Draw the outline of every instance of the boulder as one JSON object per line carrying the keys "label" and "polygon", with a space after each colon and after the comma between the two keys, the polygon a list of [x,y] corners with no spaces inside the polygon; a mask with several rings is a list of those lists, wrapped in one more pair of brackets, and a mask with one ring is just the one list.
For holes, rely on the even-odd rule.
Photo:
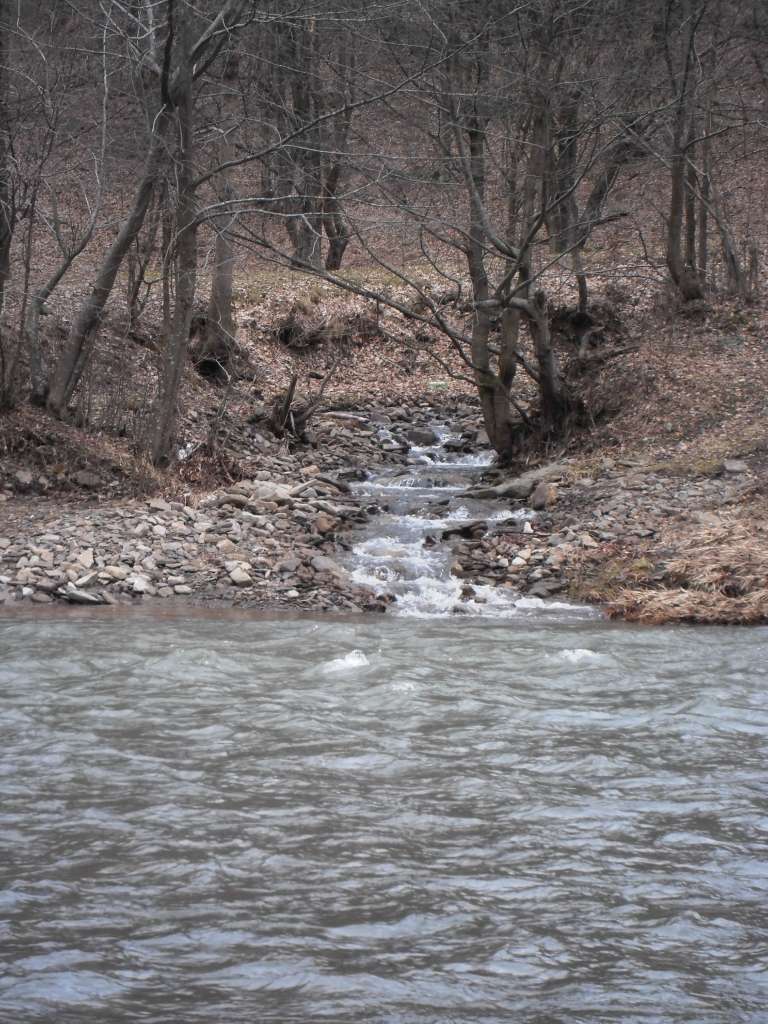
{"label": "boulder", "polygon": [[346,576],[346,572],[339,564],[329,557],[321,555],[316,555],[311,560],[312,567],[316,572],[323,573],[328,573],[340,577]]}
{"label": "boulder", "polygon": [[530,505],[535,510],[542,510],[550,508],[556,504],[558,495],[558,488],[556,484],[543,481],[536,486],[531,495]]}
{"label": "boulder", "polygon": [[130,585],[133,592],[137,594],[141,594],[148,593],[153,590],[151,582],[148,577],[139,575],[129,577],[127,581]]}
{"label": "boulder", "polygon": [[252,584],[252,579],[248,572],[241,566],[238,566],[229,572],[229,578],[236,586],[247,586]]}
{"label": "boulder", "polygon": [[550,464],[550,465],[533,469],[493,487],[478,488],[467,491],[467,495],[472,497],[485,498],[508,497],[522,499],[528,498],[539,483],[562,479],[568,467],[561,464]]}
{"label": "boulder", "polygon": [[58,596],[69,603],[89,605],[102,605],[108,603],[102,594],[86,592],[78,589],[71,581],[66,587],[60,588],[57,592]]}
{"label": "boulder", "polygon": [[80,552],[77,556],[76,560],[83,568],[88,569],[92,568],[94,563],[94,552],[92,548],[87,548]]}
{"label": "boulder", "polygon": [[101,478],[94,473],[86,470],[80,470],[74,474],[73,479],[78,486],[88,489],[98,488],[101,484]]}
{"label": "boulder", "polygon": [[336,521],[329,516],[321,512],[315,519],[313,525],[316,531],[321,534],[326,534],[330,533],[335,529],[337,525]]}
{"label": "boulder", "polygon": [[436,433],[431,428],[411,428],[405,431],[405,438],[412,444],[420,447],[433,445],[437,443],[439,439]]}

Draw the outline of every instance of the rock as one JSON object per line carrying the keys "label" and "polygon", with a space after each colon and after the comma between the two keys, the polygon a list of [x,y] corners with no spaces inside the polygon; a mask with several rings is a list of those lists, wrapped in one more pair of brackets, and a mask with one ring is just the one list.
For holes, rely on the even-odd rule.
{"label": "rock", "polygon": [[316,517],[313,523],[314,529],[321,534],[326,534],[332,532],[337,526],[337,522],[327,515],[322,513]]}
{"label": "rock", "polygon": [[562,581],[538,581],[528,591],[530,596],[546,599],[550,597],[554,594],[563,590],[565,585]]}
{"label": "rock", "polygon": [[82,550],[76,557],[76,560],[83,568],[88,569],[92,568],[94,563],[94,552],[92,548]]}
{"label": "rock", "polygon": [[591,548],[598,548],[599,546],[598,542],[593,539],[590,534],[584,532],[579,538],[579,542],[582,547]]}
{"label": "rock", "polygon": [[340,577],[346,577],[346,571],[332,559],[326,556],[321,555],[317,555],[312,558],[311,563],[312,568],[317,572],[322,573],[328,573]]}
{"label": "rock", "polygon": [[18,470],[14,475],[14,479],[17,485],[23,488],[27,488],[31,486],[34,478],[32,473],[27,470]]}
{"label": "rock", "polygon": [[0,537],[0,551],[6,550],[12,546],[12,541],[8,538]]}
{"label": "rock", "polygon": [[726,459],[724,462],[723,467],[726,473],[737,474],[748,472],[749,467],[745,461],[734,459]]}
{"label": "rock", "polygon": [[192,595],[193,591],[191,587],[182,583],[181,585],[176,585],[172,588],[175,594],[185,596]]}
{"label": "rock", "polygon": [[101,486],[101,478],[94,473],[86,470],[80,470],[74,474],[73,479],[78,486],[88,489],[94,489]]}
{"label": "rock", "polygon": [[558,495],[558,488],[556,484],[543,481],[536,486],[531,495],[530,504],[534,510],[543,510],[552,507],[556,503]]}
{"label": "rock", "polygon": [[253,581],[252,578],[246,570],[242,566],[238,566],[229,571],[229,578],[236,586],[245,586],[252,585]]}
{"label": "rock", "polygon": [[49,579],[47,578],[36,581],[35,585],[37,590],[47,594],[51,594],[56,592],[60,585],[60,580]]}
{"label": "rock", "polygon": [[168,502],[161,498],[152,498],[148,503],[149,508],[156,511],[170,511],[171,507]]}
{"label": "rock", "polygon": [[559,464],[550,464],[550,465],[531,470],[496,486],[492,487],[472,489],[467,492],[468,496],[481,498],[508,497],[523,499],[528,498],[539,483],[562,478],[566,471],[566,466]]}
{"label": "rock", "polygon": [[125,566],[109,565],[104,568],[103,572],[112,579],[118,581],[125,580],[129,574],[129,570]]}
{"label": "rock", "polygon": [[430,446],[436,444],[439,439],[436,433],[432,430],[428,428],[411,428],[406,430],[404,435],[411,444],[421,447]]}
{"label": "rock", "polygon": [[226,554],[234,552],[237,546],[230,539],[226,538],[217,543],[216,546],[221,553]]}
{"label": "rock", "polygon": [[264,501],[273,501],[279,504],[289,501],[292,489],[289,485],[267,481],[254,481],[249,488],[250,495],[254,499]]}
{"label": "rock", "polygon": [[447,451],[453,453],[459,453],[471,451],[471,444],[466,439],[460,438],[448,438],[443,443],[443,448]]}
{"label": "rock", "polygon": [[73,583],[69,583],[66,587],[60,588],[57,592],[58,596],[70,603],[90,605],[102,605],[107,603],[103,595],[96,593],[89,593],[78,589]]}
{"label": "rock", "polygon": [[301,566],[301,560],[295,557],[291,557],[279,562],[276,567],[277,571],[281,573],[295,573]]}
{"label": "rock", "polygon": [[47,604],[52,603],[53,599],[50,594],[40,591],[38,591],[33,594],[31,598],[32,602],[39,604]]}
{"label": "rock", "polygon": [[488,528],[488,524],[486,520],[473,520],[460,522],[442,531],[441,536],[441,540],[446,540],[452,537],[460,537],[465,539],[469,539],[481,536],[487,532]]}
{"label": "rock", "polygon": [[150,579],[144,576],[138,575],[137,576],[129,577],[127,581],[130,585],[134,593],[141,594],[148,593],[153,589]]}

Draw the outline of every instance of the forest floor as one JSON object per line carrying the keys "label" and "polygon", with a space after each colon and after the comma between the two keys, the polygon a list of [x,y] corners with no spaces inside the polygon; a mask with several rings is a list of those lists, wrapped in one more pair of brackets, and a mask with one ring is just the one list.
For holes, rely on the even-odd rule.
{"label": "forest floor", "polygon": [[[395,316],[380,334],[371,329],[369,302],[339,297],[325,285],[291,279],[278,287],[269,275],[240,291],[240,337],[249,370],[231,387],[207,380],[190,368],[186,375],[178,439],[179,461],[159,472],[140,455],[145,396],[157,357],[150,337],[127,347],[117,331],[105,341],[80,411],[87,428],[55,421],[42,411],[23,406],[0,419],[0,603],[117,602],[159,599],[315,610],[384,610],[388,598],[352,585],[342,564],[346,537],[376,510],[355,500],[347,484],[379,465],[405,462],[410,431],[443,419],[470,445],[483,443],[477,398],[449,349],[439,342],[403,347],[413,326]],[[644,622],[768,622],[768,308],[722,303],[680,310],[675,304],[613,302],[622,332],[583,364],[563,352],[594,421],[558,447],[532,449],[523,465],[488,472],[488,488],[534,466],[554,466],[531,498],[498,497],[499,504],[515,509],[534,501],[533,534],[485,532],[453,539],[454,572],[468,582],[486,582],[547,598],[555,594],[599,604],[611,615]],[[265,430],[262,416],[295,372],[304,398],[314,394],[332,367],[320,411],[310,424],[310,443],[291,447]],[[308,348],[293,351],[280,340],[280,327],[297,304],[324,327]],[[532,410],[533,390],[522,386],[519,401]]]}

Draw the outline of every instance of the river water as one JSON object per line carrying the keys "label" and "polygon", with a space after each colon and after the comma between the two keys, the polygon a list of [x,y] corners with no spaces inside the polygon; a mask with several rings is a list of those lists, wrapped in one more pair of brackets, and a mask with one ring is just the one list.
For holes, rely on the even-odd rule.
{"label": "river water", "polygon": [[762,1023],[768,1020],[768,629],[627,629],[573,613],[521,608],[507,619],[382,617],[271,621],[240,615],[159,617],[118,611],[0,619],[0,1021],[73,1023],[386,1022],[396,1024]]}

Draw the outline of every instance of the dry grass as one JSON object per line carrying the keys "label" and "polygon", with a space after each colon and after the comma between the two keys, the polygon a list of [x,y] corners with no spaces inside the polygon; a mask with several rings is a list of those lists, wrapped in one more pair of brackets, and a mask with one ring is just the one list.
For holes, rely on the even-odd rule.
{"label": "dry grass", "polygon": [[648,623],[692,622],[698,623],[749,624],[768,622],[768,530],[765,517],[766,509],[752,509],[748,519],[714,528],[699,528],[688,532],[685,537],[667,537],[665,541],[675,549],[675,556],[666,563],[662,580],[645,587],[636,586],[624,587],[609,602],[607,609],[610,616]]}

